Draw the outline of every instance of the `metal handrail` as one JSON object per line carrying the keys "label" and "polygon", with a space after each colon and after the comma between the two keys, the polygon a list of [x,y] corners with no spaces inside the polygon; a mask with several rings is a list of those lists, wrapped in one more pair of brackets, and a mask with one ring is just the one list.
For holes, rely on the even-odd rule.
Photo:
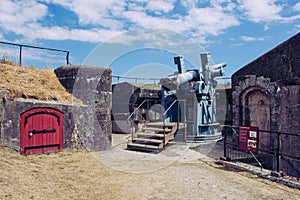
{"label": "metal handrail", "polygon": [[173,102],[167,109],[163,114],[163,115],[167,115],[166,114],[177,101],[180,101],[177,99],[173,101]]}
{"label": "metal handrail", "polygon": [[69,62],[70,52],[66,50],[65,50],[50,48],[36,46],[30,45],[19,44],[15,43],[0,41],[1,44],[11,45],[15,46],[19,46],[19,65],[22,66],[22,48],[24,47],[28,48],[32,48],[36,49],[45,50],[61,52],[67,53],[66,58],[67,65],[72,64]]}
{"label": "metal handrail", "polygon": [[[185,100],[183,99],[177,99],[173,101],[172,104],[168,107],[164,113],[162,113],[161,119],[163,123],[164,135],[164,143],[165,141],[166,134],[165,129],[165,119],[162,117],[165,116],[168,111],[173,107],[176,102],[185,102]],[[144,103],[154,101],[158,101],[156,100],[147,99],[145,100],[140,104],[139,105],[137,108],[135,108],[133,112],[128,116],[127,121],[129,121],[129,120],[137,111]],[[131,137],[133,140],[133,123],[131,119]],[[184,124],[186,121],[186,119],[184,119]],[[179,117],[178,115],[178,120],[179,118]],[[183,134],[186,135],[186,134],[187,133]],[[179,113],[177,114],[179,115]],[[184,137],[186,137],[185,135]]]}
{"label": "metal handrail", "polygon": [[187,100],[181,99],[177,99],[172,102],[172,103],[163,114],[163,115],[167,115],[166,114],[176,102],[184,102]]}
{"label": "metal handrail", "polygon": [[[135,114],[140,107],[146,102],[154,101],[156,100],[145,99],[135,110],[131,113],[127,119],[127,122],[133,115],[134,114]],[[131,139],[133,139],[133,123],[131,119],[130,123],[131,121]]]}
{"label": "metal handrail", "polygon": [[[185,102],[187,101],[183,99],[179,100],[181,99],[177,99],[172,102],[172,103],[166,110],[162,115],[163,116],[165,116],[167,113],[176,102]],[[164,141],[166,136],[165,129],[165,120],[162,116],[163,123],[164,135]],[[184,140],[186,143],[186,131],[184,134]],[[186,123],[186,118],[184,118],[184,123]],[[179,122],[177,122],[177,127],[179,126]],[[178,113],[178,120],[179,118],[179,111]],[[184,109],[186,109],[185,107]]]}
{"label": "metal handrail", "polygon": [[145,100],[132,112],[127,119],[127,122],[132,116],[132,115],[136,113],[136,112],[145,102],[150,101],[155,101],[153,100],[147,99]]}

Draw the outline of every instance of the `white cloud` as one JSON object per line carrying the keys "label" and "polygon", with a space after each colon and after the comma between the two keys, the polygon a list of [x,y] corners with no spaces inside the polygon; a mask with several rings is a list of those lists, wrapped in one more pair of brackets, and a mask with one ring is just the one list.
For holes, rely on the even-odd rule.
{"label": "white cloud", "polygon": [[175,31],[179,31],[186,28],[183,27],[184,25],[181,19],[171,19],[160,17],[156,17],[148,15],[144,12],[130,11],[126,12],[125,11],[123,16],[128,20],[138,26],[137,28],[163,28]]}
{"label": "white cloud", "polygon": [[[60,40],[65,40],[69,39],[74,40],[94,42],[100,42],[117,35],[127,29],[140,28],[157,28],[166,29],[187,34],[204,42],[206,37],[210,35],[218,35],[228,28],[240,24],[230,9],[232,6],[228,0],[214,0],[213,5],[202,8],[197,8],[196,4],[200,2],[193,0],[192,1],[186,0],[181,2],[188,8],[186,14],[173,12],[171,17],[156,15],[155,14],[170,13],[174,8],[174,0],[131,1],[119,0],[104,1],[90,0],[88,3],[83,0],[70,0],[66,1],[62,0],[51,0],[36,1],[32,0],[26,1],[14,1],[2,0],[0,10],[1,14],[0,23],[0,27],[7,32],[13,32],[23,36],[31,40],[39,39]],[[57,4],[73,12],[77,15],[79,24],[84,26],[75,28],[53,25],[51,26],[46,23],[41,23],[46,15],[54,15],[48,9],[49,4]],[[147,9],[154,12],[152,15],[148,14]]]}
{"label": "white cloud", "polygon": [[258,41],[265,41],[265,38],[261,37],[257,37],[247,36],[241,36],[241,38],[242,40],[247,42]]}
{"label": "white cloud", "polygon": [[[74,6],[74,11],[78,11],[79,21],[82,23],[99,23],[102,25],[97,27],[92,27],[89,29],[83,29],[79,28],[71,29],[61,26],[44,26],[39,22],[48,14],[50,14],[46,5],[37,2],[33,0],[25,1],[16,1],[2,0],[0,10],[1,15],[0,20],[0,27],[2,31],[8,33],[12,32],[19,35],[23,35],[27,40],[32,41],[38,39],[61,40],[66,40],[68,39],[80,41],[95,42],[102,42],[121,33],[122,25],[116,20],[108,18],[104,18],[98,11],[109,6],[113,6],[109,8],[111,13],[118,12],[119,6],[114,6],[113,1],[108,1],[97,3],[99,1],[94,1],[94,5],[96,9],[92,9],[92,5],[84,6],[84,1],[76,0],[77,4],[72,4],[76,1],[65,1],[55,0],[50,3],[57,3],[62,6]],[[43,1],[48,3],[51,1]],[[107,12],[103,15],[106,16]],[[110,29],[104,28],[109,27]]]}
{"label": "white cloud", "polygon": [[198,34],[204,33],[204,35],[218,35],[224,30],[230,27],[234,26],[239,25],[239,22],[233,14],[227,13],[223,11],[221,7],[208,7],[206,8],[194,8],[189,11],[189,15],[185,17],[185,21],[188,25],[187,28],[193,30]]}
{"label": "white cloud", "polygon": [[71,0],[67,1],[63,0],[45,0],[44,2],[60,5],[73,12],[78,16],[79,23],[85,25],[99,25],[105,28],[115,29],[118,28],[122,28],[122,23],[118,20],[114,18],[117,17],[124,11],[126,3],[125,0],[111,0],[107,1],[91,0],[87,1],[83,0]]}
{"label": "white cloud", "polygon": [[230,46],[235,47],[241,46],[244,44],[242,43],[235,43]]}
{"label": "white cloud", "polygon": [[200,0],[181,0],[180,2],[182,5],[183,6],[189,9],[192,8],[196,7],[196,6],[199,1]]}
{"label": "white cloud", "polygon": [[[32,0],[26,1],[14,1],[2,0],[0,10],[1,15],[0,22],[0,26],[6,33],[13,32],[31,40],[39,39],[60,40],[65,40],[69,39],[73,40],[95,42],[101,42],[118,34],[128,29],[143,28],[158,28],[171,30],[180,33],[184,33],[197,39],[202,42],[205,42],[205,38],[210,35],[218,35],[230,27],[240,24],[233,12],[234,4],[227,0],[214,0],[211,5],[203,8],[198,8],[197,4],[201,1],[197,0],[184,0],[180,2],[188,9],[186,14],[178,13],[173,11],[176,0],[129,1],[121,0],[100,1],[96,0],[85,1],[83,0],[46,0],[36,1]],[[41,23],[45,17],[56,13],[49,13],[48,6],[51,4],[61,5],[60,6],[75,13],[78,18],[79,27],[74,28],[70,27],[46,24],[47,22]],[[170,17],[159,15],[163,13],[170,13]],[[147,11],[155,12],[150,15]]]}
{"label": "white cloud", "polygon": [[294,5],[294,10],[299,11],[300,11],[300,2],[298,2],[298,3]]}
{"label": "white cloud", "polygon": [[158,12],[168,13],[169,12],[173,10],[174,6],[174,4],[175,2],[171,0],[172,1],[168,0],[152,0],[148,2],[146,8],[151,11]]}
{"label": "white cloud", "polygon": [[79,41],[92,42],[96,43],[105,41],[109,39],[122,33],[121,31],[116,31],[101,29],[69,29],[61,27],[56,26],[52,27],[44,27],[37,25],[33,25],[29,27],[28,28],[27,37],[33,40],[43,38],[41,39],[56,40],[72,40]]}
{"label": "white cloud", "polygon": [[18,34],[23,34],[23,27],[27,25],[27,24],[38,23],[36,22],[46,16],[47,12],[47,6],[44,5],[36,2],[32,0],[26,1],[14,1],[2,0],[1,2],[0,11],[1,15],[0,20],[0,26],[6,31],[12,31]]}
{"label": "white cloud", "polygon": [[245,16],[248,19],[257,23],[262,22],[268,22],[276,20],[281,20],[282,18],[280,14],[283,8],[283,6],[276,4],[276,0],[238,0],[239,5],[242,12],[244,12]]}

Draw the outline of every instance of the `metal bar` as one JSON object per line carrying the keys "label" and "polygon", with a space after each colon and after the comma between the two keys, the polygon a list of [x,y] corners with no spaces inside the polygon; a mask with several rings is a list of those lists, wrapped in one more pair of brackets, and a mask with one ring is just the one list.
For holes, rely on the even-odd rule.
{"label": "metal bar", "polygon": [[24,127],[27,123],[29,118],[36,115],[45,114],[50,115],[56,117],[58,125],[60,125],[60,116],[57,114],[53,112],[49,111],[36,111],[38,112],[34,112],[29,114],[25,116],[24,125]]}
{"label": "metal bar", "polygon": [[[269,133],[278,134],[289,135],[300,136],[300,132],[298,133],[292,133],[280,132],[276,131],[262,130],[258,130],[261,132],[265,132]],[[238,127],[227,125],[219,125],[222,127],[229,127],[234,129],[238,129]]]}
{"label": "metal bar", "polygon": [[150,101],[147,99],[145,100],[132,112],[127,119],[128,121],[136,111],[147,101]]}
{"label": "metal bar", "polygon": [[33,130],[29,132],[32,134],[47,133],[55,133],[56,131],[55,127],[54,129],[49,130],[45,129],[41,130]]}
{"label": "metal bar", "polygon": [[290,135],[295,136],[300,136],[300,133],[290,133],[280,132],[274,131],[262,130],[258,130],[261,132],[271,133],[276,134]]}
{"label": "metal bar", "polygon": [[70,63],[69,60],[69,56],[70,52],[66,50],[57,49],[51,48],[41,47],[30,45],[19,44],[7,42],[0,41],[1,44],[5,44],[15,46],[19,46],[20,50],[19,55],[19,65],[22,66],[22,48],[24,47],[37,49],[53,51],[62,52],[67,53],[66,58],[67,65],[71,64]]}
{"label": "metal bar", "polygon": [[293,158],[297,160],[300,160],[300,157],[292,155],[282,153],[278,153],[282,156],[289,157]]}
{"label": "metal bar", "polygon": [[69,59],[69,52],[68,50],[66,57],[67,65],[69,65],[70,64]]}
{"label": "metal bar", "polygon": [[278,173],[280,169],[279,165],[280,163],[280,162],[279,158],[280,159],[279,151],[280,153],[280,134],[277,134],[277,143],[276,156],[276,160],[277,158],[276,162],[277,160],[276,166],[277,164],[276,169]]}
{"label": "metal bar", "polygon": [[19,49],[20,47],[19,52],[19,65],[22,66],[22,45],[20,45]]}
{"label": "metal bar", "polygon": [[117,79],[119,83],[119,79],[125,79],[136,80],[134,81],[139,80],[153,80],[155,85],[155,81],[158,80],[158,81],[161,79],[155,78],[146,78],[132,77],[127,77],[112,75],[113,78],[117,78]]}
{"label": "metal bar", "polygon": [[224,158],[227,158],[226,152],[226,148],[227,136],[227,131],[225,131],[224,138],[224,145],[223,149],[224,151],[223,152]]}
{"label": "metal bar", "polygon": [[167,115],[166,114],[171,108],[178,100],[177,98],[174,102],[173,100],[173,102],[167,109],[163,114],[163,115]]}
{"label": "metal bar", "polygon": [[26,45],[13,43],[0,41],[0,43],[5,44],[16,46],[21,46],[31,48],[39,49],[48,50],[62,52],[68,53],[70,51],[57,49],[51,48],[41,47],[29,45]]}
{"label": "metal bar", "polygon": [[41,148],[52,147],[58,147],[61,145],[59,144],[48,144],[46,145],[33,146],[29,146],[25,147],[24,148],[26,154],[26,150],[33,149]]}
{"label": "metal bar", "polygon": [[262,165],[256,157],[250,150],[249,152],[259,165],[261,168],[262,171],[263,167]]}
{"label": "metal bar", "polygon": [[184,132],[183,134],[184,140],[185,145],[187,141],[186,139],[187,131],[187,127],[186,120],[187,122],[186,117],[186,101],[184,101],[184,113],[183,111],[184,115]]}
{"label": "metal bar", "polygon": [[133,121],[131,119],[130,123],[131,121],[131,142],[133,142]]}

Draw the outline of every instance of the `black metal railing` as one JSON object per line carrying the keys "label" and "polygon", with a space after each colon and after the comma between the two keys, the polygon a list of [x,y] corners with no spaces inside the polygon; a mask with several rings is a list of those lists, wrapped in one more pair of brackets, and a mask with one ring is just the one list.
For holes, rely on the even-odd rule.
{"label": "black metal railing", "polygon": [[112,78],[113,78],[113,82],[116,84],[127,81],[132,82],[133,79],[135,83],[145,83],[157,85],[160,80],[160,78],[155,78],[147,77],[149,78],[143,77],[129,77],[113,75]]}
{"label": "black metal railing", "polygon": [[[186,100],[179,99],[175,99],[168,107],[167,109],[160,110],[159,117],[160,115],[160,119],[158,121],[162,122],[164,131],[163,130],[164,136],[165,139],[166,135],[166,130],[165,132],[166,124],[166,117],[171,108],[172,108],[175,106],[177,106],[177,111],[178,109],[177,116],[177,127],[179,127],[179,123],[181,122],[181,123],[185,124],[186,122]],[[131,128],[130,127],[131,135],[131,139],[133,139],[134,135],[134,130],[133,132],[134,126],[133,119],[139,109],[146,103],[147,103],[147,110],[150,110],[150,106],[149,106],[151,102],[159,103],[160,106],[162,102],[165,102],[162,100],[155,100],[147,99],[142,102],[131,112],[127,118],[128,123],[130,120],[130,124]],[[183,138],[183,142],[187,143],[186,142],[186,125],[184,128]],[[183,107],[181,108],[184,109],[180,111],[180,103],[183,103]],[[185,113],[183,115],[183,119],[181,119],[181,113]]]}
{"label": "black metal railing", "polygon": [[[127,121],[131,121],[130,122],[131,129],[130,127],[131,135],[131,139],[135,138],[134,137],[134,127],[132,118],[134,118],[134,116],[139,109],[147,102],[147,103],[150,102],[157,102],[157,100],[145,99],[147,100],[145,100],[136,107],[132,113],[131,112],[127,118]],[[149,108],[149,104],[147,104],[148,106],[148,110]]]}
{"label": "black metal railing", "polygon": [[[263,130],[259,130],[259,141],[258,152],[252,155],[250,152],[239,149],[239,136],[237,127],[229,126],[223,126],[224,144],[224,156],[227,160],[244,162],[248,164],[255,165],[260,165],[257,163],[261,163],[263,165],[261,167],[278,172],[281,171],[288,175],[293,176],[300,178],[300,133],[288,133],[272,131]],[[259,162],[255,161],[256,158]],[[254,159],[253,155],[256,157]]]}
{"label": "black metal railing", "polygon": [[27,48],[39,49],[42,50],[53,51],[66,53],[66,64],[69,65],[70,63],[69,56],[70,52],[66,50],[57,49],[51,48],[42,47],[30,45],[26,45],[22,44],[12,43],[8,42],[0,41],[0,44],[2,44],[14,46],[18,46],[19,48],[19,65],[22,66],[22,51],[24,47]]}

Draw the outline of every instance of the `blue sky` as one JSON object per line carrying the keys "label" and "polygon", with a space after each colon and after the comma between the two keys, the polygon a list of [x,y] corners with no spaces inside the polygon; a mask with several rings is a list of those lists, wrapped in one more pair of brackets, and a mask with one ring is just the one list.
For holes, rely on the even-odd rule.
{"label": "blue sky", "polygon": [[[118,48],[118,42],[122,45],[126,45],[127,40],[119,40],[113,39],[132,31],[146,29],[173,31],[180,36],[178,40],[162,41],[161,36],[155,34],[144,36],[143,40],[154,43],[158,41],[165,43],[161,51],[159,45],[154,45],[156,51],[149,50],[146,54],[143,49],[135,55],[136,50],[120,55],[120,58],[110,62],[114,75],[123,75],[140,66],[149,68],[152,63],[157,64],[158,68],[153,68],[143,76],[165,76],[165,73],[156,73],[162,65],[174,67],[172,56],[180,52],[175,51],[183,46],[187,49],[191,47],[186,43],[182,43],[181,38],[190,38],[197,45],[210,52],[215,63],[226,61],[228,65],[225,69],[227,77],[243,66],[299,32],[300,26],[300,2],[296,0],[157,0],[50,0],[36,0],[16,1],[0,0],[0,41],[3,41],[61,49],[70,51],[72,64],[87,64],[86,59],[94,49],[104,44],[111,45],[108,49],[113,52]],[[23,57],[28,64],[38,67],[50,67],[55,68],[64,64],[64,54],[41,51],[26,50]],[[7,57],[16,60],[17,50],[0,44],[0,57]],[[93,65],[109,65],[100,61],[108,52],[102,50],[103,55],[98,54],[98,62]],[[39,65],[38,60],[45,63]],[[171,49],[169,55],[165,53]],[[192,52],[199,55],[200,52]],[[187,51],[185,57],[189,56]]]}

